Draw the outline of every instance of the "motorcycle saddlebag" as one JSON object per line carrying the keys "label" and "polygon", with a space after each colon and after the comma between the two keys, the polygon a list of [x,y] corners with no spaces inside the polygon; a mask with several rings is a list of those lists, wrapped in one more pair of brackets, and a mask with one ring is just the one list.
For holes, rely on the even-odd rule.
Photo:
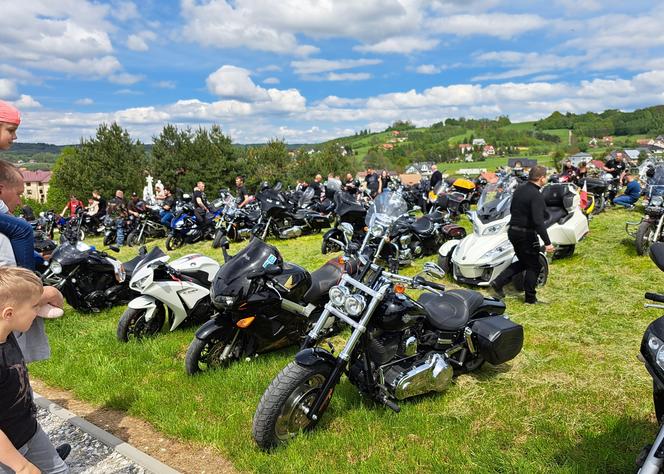
{"label": "motorcycle saddlebag", "polygon": [[493,365],[498,365],[506,362],[514,358],[522,349],[524,337],[523,326],[501,316],[493,316],[479,319],[472,324],[472,331],[476,335],[479,353],[486,361]]}
{"label": "motorcycle saddlebag", "polygon": [[445,236],[450,239],[463,239],[466,235],[466,230],[459,225],[455,224],[447,224],[442,227],[442,231]]}

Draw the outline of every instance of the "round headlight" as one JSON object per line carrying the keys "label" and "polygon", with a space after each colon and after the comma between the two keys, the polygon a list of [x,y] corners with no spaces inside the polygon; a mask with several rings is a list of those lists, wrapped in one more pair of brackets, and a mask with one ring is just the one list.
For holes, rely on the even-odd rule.
{"label": "round headlight", "polygon": [[63,271],[62,266],[59,262],[55,261],[51,261],[49,266],[51,270],[54,274],[59,274]]}
{"label": "round headlight", "polygon": [[662,341],[658,338],[655,336],[651,336],[648,341],[648,345],[651,350],[654,351],[658,351],[662,345]]}
{"label": "round headlight", "polygon": [[333,305],[341,307],[349,294],[349,290],[345,287],[339,286],[333,286],[329,291],[329,298]]}
{"label": "round headlight", "polygon": [[377,238],[382,236],[384,232],[384,228],[380,225],[373,225],[370,230],[370,232],[372,236]]}
{"label": "round headlight", "polygon": [[656,196],[652,198],[650,202],[650,205],[655,206],[661,206],[664,202],[664,198],[661,196]]}
{"label": "round headlight", "polygon": [[344,308],[347,313],[352,316],[356,316],[360,315],[363,311],[366,305],[366,301],[362,296],[358,295],[352,295],[347,298],[344,304]]}

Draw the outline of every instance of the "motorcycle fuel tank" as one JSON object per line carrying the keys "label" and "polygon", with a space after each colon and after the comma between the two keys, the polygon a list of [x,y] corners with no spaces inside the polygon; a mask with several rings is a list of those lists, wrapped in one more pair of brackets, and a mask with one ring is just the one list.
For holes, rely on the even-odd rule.
{"label": "motorcycle fuel tank", "polygon": [[283,296],[288,300],[296,302],[302,301],[304,295],[311,285],[311,276],[305,269],[289,262],[284,262],[283,267],[283,272],[272,278],[288,291]]}

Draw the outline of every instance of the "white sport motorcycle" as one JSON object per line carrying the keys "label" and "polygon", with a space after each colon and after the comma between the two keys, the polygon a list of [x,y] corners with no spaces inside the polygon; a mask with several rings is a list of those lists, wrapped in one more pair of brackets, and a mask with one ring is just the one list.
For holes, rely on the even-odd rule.
{"label": "white sport motorcycle", "polygon": [[206,321],[216,313],[210,299],[210,285],[220,266],[215,260],[200,254],[191,254],[167,263],[170,257],[165,254],[156,246],[145,257],[133,271],[129,287],[142,294],[129,303],[118,324],[117,337],[122,342],[154,335],[159,332],[168,318],[171,332],[185,321],[192,324],[200,324]]}
{"label": "white sport motorcycle", "polygon": [[[509,241],[507,231],[511,215],[510,210],[512,195],[517,183],[515,180],[502,180],[497,183],[486,186],[478,203],[476,211],[469,211],[468,216],[473,226],[473,233],[459,241],[451,240],[443,244],[439,250],[439,265],[461,283],[485,287],[513,262],[517,260],[513,247]],[[546,205],[545,216],[545,224],[552,243],[556,248],[553,258],[560,258],[572,255],[576,245],[588,232],[588,221],[580,206],[580,197],[578,187],[570,183],[560,183],[546,185],[542,190]],[[543,251],[540,256],[542,267],[538,280],[538,286],[544,285],[548,277],[548,262]],[[515,281],[518,288],[521,284]]]}

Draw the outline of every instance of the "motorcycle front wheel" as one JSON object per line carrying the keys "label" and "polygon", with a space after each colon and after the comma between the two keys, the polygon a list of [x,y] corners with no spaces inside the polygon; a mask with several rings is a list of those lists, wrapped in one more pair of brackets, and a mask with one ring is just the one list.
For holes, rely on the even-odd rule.
{"label": "motorcycle front wheel", "polygon": [[240,357],[242,351],[240,330],[236,329],[227,331],[223,334],[213,336],[202,340],[195,336],[188,349],[185,358],[185,368],[188,375],[193,375],[202,371],[221,368],[226,366],[235,361]]}
{"label": "motorcycle front wheel", "polygon": [[184,238],[178,235],[172,235],[168,236],[165,242],[165,247],[166,245],[167,250],[172,251],[179,248],[183,246],[184,242]]}
{"label": "motorcycle front wheel", "polygon": [[216,230],[212,244],[212,248],[219,248],[221,245],[221,241],[224,236],[224,232],[220,229]]}
{"label": "motorcycle front wheel", "polygon": [[639,256],[647,255],[652,242],[652,239],[654,231],[654,226],[649,222],[645,221],[640,223],[636,234],[635,243],[636,251]]}
{"label": "motorcycle front wheel", "polygon": [[127,245],[131,247],[134,246],[139,246],[144,244],[145,242],[145,235],[142,235],[139,239],[139,232],[137,231],[131,231],[127,237]]}
{"label": "motorcycle front wheel", "polygon": [[[264,450],[269,450],[287,441],[302,432],[313,429],[317,422],[309,419],[305,413],[313,404],[332,371],[332,366],[321,362],[305,367],[291,361],[274,379],[263,395],[257,408],[253,421],[252,434],[259,447]],[[329,404],[330,395],[319,412],[319,420]]]}
{"label": "motorcycle front wheel", "polygon": [[137,309],[127,308],[119,321],[116,334],[119,341],[123,342],[127,342],[132,339],[136,340],[140,340],[144,338],[153,336],[159,332],[163,326],[165,321],[165,310],[163,304],[158,304],[154,314],[150,321],[145,321],[146,309]]}
{"label": "motorcycle front wheel", "polygon": [[104,236],[103,243],[104,246],[107,247],[114,243],[116,239],[115,237],[116,237],[115,233],[108,233],[110,234]]}

